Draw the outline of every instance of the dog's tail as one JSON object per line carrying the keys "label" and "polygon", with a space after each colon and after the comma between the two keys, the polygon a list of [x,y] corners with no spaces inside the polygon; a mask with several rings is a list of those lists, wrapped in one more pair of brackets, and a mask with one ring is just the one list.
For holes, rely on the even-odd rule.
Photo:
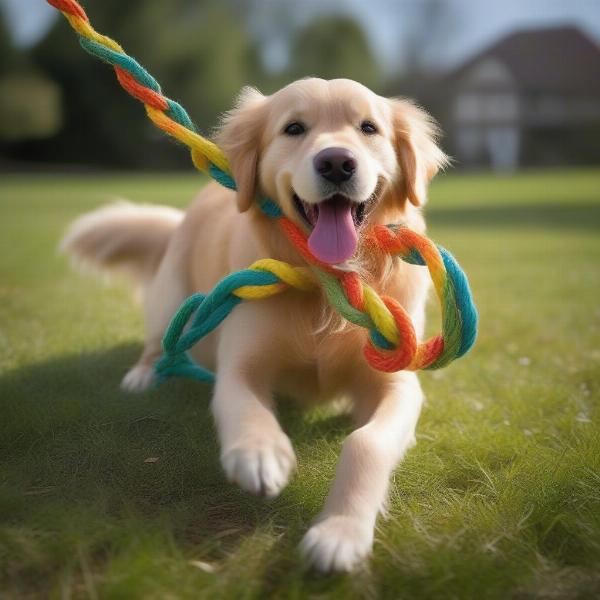
{"label": "dog's tail", "polygon": [[144,286],[156,272],[166,250],[170,237],[183,219],[183,212],[173,208],[162,206],[142,205],[121,201],[82,215],[72,223],[60,244],[60,249],[72,257],[76,263],[108,273],[123,272],[133,277],[137,284]]}

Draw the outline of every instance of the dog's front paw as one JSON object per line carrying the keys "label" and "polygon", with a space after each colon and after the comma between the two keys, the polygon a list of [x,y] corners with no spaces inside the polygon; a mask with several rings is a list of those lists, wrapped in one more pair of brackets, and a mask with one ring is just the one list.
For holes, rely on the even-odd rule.
{"label": "dog's front paw", "polygon": [[312,526],[305,535],[300,546],[300,550],[310,565],[322,572],[338,571],[349,572],[361,565],[371,552],[373,541],[373,526],[355,517],[343,516],[330,516]]}
{"label": "dog's front paw", "polygon": [[234,445],[223,451],[221,459],[224,470],[229,481],[236,483],[243,489],[251,493],[271,497],[277,496],[287,483],[296,466],[296,457],[289,438],[280,430],[261,435],[256,434],[237,441]]}
{"label": "dog's front paw", "polygon": [[155,381],[155,375],[153,367],[148,365],[138,364],[129,370],[122,380],[120,385],[121,389],[128,392],[139,393],[143,392],[151,388]]}

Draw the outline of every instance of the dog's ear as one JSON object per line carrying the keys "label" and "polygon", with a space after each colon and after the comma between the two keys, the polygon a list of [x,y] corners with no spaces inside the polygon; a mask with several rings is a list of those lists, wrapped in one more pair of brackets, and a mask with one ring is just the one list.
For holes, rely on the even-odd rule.
{"label": "dog's ear", "polygon": [[398,191],[403,201],[407,199],[416,206],[423,206],[427,199],[427,186],[429,182],[440,169],[447,165],[449,161],[446,155],[437,144],[439,129],[434,119],[425,111],[406,99],[391,99],[392,106],[396,152],[400,170],[398,185]]}
{"label": "dog's ear", "polygon": [[264,124],[265,98],[258,90],[246,86],[241,92],[233,109],[225,113],[216,136],[216,141],[228,158],[237,187],[238,209],[242,212],[246,211],[251,205],[257,190],[257,174],[261,133]]}

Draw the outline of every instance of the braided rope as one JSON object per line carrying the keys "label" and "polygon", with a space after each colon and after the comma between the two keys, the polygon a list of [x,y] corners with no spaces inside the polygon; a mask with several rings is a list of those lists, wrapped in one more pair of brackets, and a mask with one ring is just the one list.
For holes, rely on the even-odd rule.
{"label": "braided rope", "polygon": [[[164,356],[157,363],[156,370],[161,380],[171,375],[182,375],[213,382],[215,375],[191,361],[186,352],[212,330],[242,301],[266,298],[291,288],[302,291],[314,291],[320,287],[331,306],[347,320],[368,330],[369,337],[363,349],[366,360],[375,369],[386,372],[440,368],[466,353],[476,340],[477,315],[466,276],[450,253],[427,238],[401,225],[375,226],[365,240],[375,250],[396,256],[408,263],[427,267],[440,303],[442,319],[442,333],[418,344],[410,317],[396,300],[388,296],[380,296],[354,272],[341,270],[318,260],[309,249],[305,233],[281,212],[273,201],[263,198],[260,204],[263,213],[275,220],[285,235],[308,264],[309,268],[297,267],[272,259],[259,260],[247,269],[229,275],[222,279],[208,295],[196,294],[187,299],[173,317],[163,339]],[[82,7],[74,0],[46,0],[64,15],[78,35],[81,46],[89,53],[113,66],[118,81],[129,94],[143,103],[149,118],[157,127],[189,147],[194,165],[225,187],[236,190],[227,159],[219,147],[199,134],[185,109],[175,101],[164,96],[157,81],[115,41],[95,31]]]}
{"label": "braided rope", "polygon": [[79,41],[84,50],[90,54],[113,66],[118,80],[122,87],[132,96],[143,103],[149,118],[158,127],[190,148],[193,162],[198,169],[207,172],[212,164],[225,173],[230,173],[228,162],[224,154],[218,146],[197,133],[195,126],[184,108],[175,101],[164,96],[158,82],[134,59],[126,54],[124,50],[116,41],[95,31],[81,5],[76,0],[46,0],[49,4],[58,9],[66,18],[79,36]]}

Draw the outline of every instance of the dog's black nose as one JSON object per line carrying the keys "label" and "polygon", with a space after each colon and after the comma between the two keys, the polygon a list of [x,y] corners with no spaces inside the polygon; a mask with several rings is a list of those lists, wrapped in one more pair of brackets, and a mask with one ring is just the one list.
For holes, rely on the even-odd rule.
{"label": "dog's black nose", "polygon": [[315,170],[323,177],[329,181],[337,185],[350,179],[355,172],[357,167],[356,159],[350,150],[339,147],[330,147],[322,150],[315,155],[313,162]]}

